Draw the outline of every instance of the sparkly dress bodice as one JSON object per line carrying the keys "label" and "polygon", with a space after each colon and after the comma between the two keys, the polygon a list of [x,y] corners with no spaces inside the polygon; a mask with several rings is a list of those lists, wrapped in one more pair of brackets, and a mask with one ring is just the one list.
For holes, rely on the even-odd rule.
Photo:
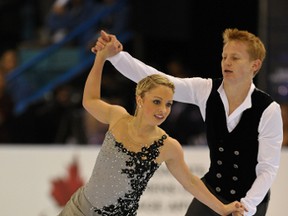
{"label": "sparkly dress bodice", "polygon": [[148,147],[142,147],[141,151],[137,152],[130,151],[124,147],[122,143],[117,142],[111,131],[107,131],[105,138],[98,156],[90,179],[85,186],[84,191],[85,196],[94,207],[93,209],[97,215],[105,215],[130,216],[135,215],[139,205],[140,198],[147,185],[149,180],[153,175],[160,165],[156,163],[156,159],[160,153],[159,150],[167,136],[164,135]]}

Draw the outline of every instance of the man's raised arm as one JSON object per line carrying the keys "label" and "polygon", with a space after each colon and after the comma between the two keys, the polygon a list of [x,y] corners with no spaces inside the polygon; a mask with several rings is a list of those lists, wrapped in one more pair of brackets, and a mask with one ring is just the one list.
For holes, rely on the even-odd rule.
{"label": "man's raised arm", "polygon": [[[180,78],[165,74],[150,66],[145,64],[139,60],[133,57],[128,53],[123,50],[123,46],[118,40],[115,35],[109,34],[102,30],[101,35],[98,39],[95,46],[91,48],[92,52],[96,53],[104,48],[109,41],[114,42],[115,46],[115,51],[114,55],[106,59],[111,62],[114,67],[123,75],[129,79],[137,83],[143,78],[147,76],[152,74],[159,73],[168,77],[175,85],[174,101],[193,103],[196,101],[190,96],[192,95],[190,91],[187,91],[187,88],[192,88],[193,83],[191,79],[187,79]],[[206,81],[201,81],[206,83]],[[197,82],[199,83],[199,79]]]}

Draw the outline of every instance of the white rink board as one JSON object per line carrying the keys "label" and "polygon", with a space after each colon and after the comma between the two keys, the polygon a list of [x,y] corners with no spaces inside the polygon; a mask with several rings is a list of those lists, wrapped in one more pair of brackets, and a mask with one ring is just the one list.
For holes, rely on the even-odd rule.
{"label": "white rink board", "polygon": [[[87,181],[93,168],[94,164],[99,148],[90,146],[6,146],[0,145],[0,216],[12,216],[16,215],[29,216],[56,216],[61,208],[57,206],[55,199],[51,196],[52,184],[52,180],[66,175],[67,168],[72,162],[75,156],[78,160],[80,176],[83,180]],[[163,164],[150,181],[147,189],[141,199],[138,216],[179,216],[184,215],[189,204],[192,199],[191,195],[185,191],[171,175]],[[271,200],[267,216],[284,215],[286,212],[286,197],[288,193],[288,188],[287,184],[288,180],[288,149],[282,151],[282,159],[279,173],[275,182],[272,188]],[[208,150],[206,147],[201,148],[185,147],[185,158],[191,169],[194,173],[200,177],[207,171],[209,165]]]}

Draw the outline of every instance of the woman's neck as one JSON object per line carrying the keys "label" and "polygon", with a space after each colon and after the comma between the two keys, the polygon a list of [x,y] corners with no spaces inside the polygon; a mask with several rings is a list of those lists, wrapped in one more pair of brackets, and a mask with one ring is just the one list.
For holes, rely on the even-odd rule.
{"label": "woman's neck", "polygon": [[156,126],[150,125],[147,123],[141,118],[136,116],[137,117],[132,117],[128,122],[128,128],[129,132],[135,136],[143,137],[148,136],[150,136],[156,132],[158,127]]}

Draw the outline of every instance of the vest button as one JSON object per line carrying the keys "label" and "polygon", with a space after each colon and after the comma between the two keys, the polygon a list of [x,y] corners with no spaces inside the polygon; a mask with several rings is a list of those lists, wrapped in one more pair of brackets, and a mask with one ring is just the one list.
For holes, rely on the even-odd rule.
{"label": "vest button", "polygon": [[223,147],[219,147],[219,151],[222,152],[224,151],[224,148]]}
{"label": "vest button", "polygon": [[217,178],[221,178],[222,177],[221,173],[218,173],[216,174]]}
{"label": "vest button", "polygon": [[234,176],[231,178],[235,181],[239,180],[238,179],[238,177]]}
{"label": "vest button", "polygon": [[233,167],[236,169],[238,169],[238,165],[237,164],[233,164]]}
{"label": "vest button", "polygon": [[239,151],[234,151],[235,156],[236,155],[239,155],[240,154]]}
{"label": "vest button", "polygon": [[218,160],[217,163],[218,165],[222,165],[222,161],[220,160]]}
{"label": "vest button", "polygon": [[219,187],[217,187],[215,188],[217,192],[220,192],[221,190],[221,188]]}
{"label": "vest button", "polygon": [[231,195],[232,194],[236,194],[236,191],[232,189],[233,190],[230,190]]}

